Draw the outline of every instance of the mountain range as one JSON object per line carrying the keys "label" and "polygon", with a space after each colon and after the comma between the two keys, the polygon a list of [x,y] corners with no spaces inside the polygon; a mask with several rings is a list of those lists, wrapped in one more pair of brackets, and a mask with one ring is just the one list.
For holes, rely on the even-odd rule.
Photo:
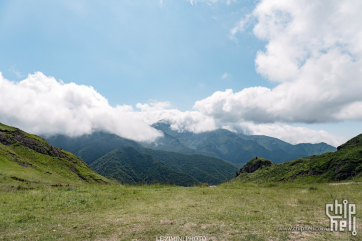
{"label": "mountain range", "polygon": [[262,136],[249,136],[222,129],[203,133],[179,132],[173,130],[168,123],[158,122],[152,126],[162,132],[163,136],[152,142],[137,142],[117,136],[118,135],[102,132],[93,132],[92,134],[73,137],[58,135],[46,138],[51,144],[73,153],[87,163],[94,170],[100,174],[109,178],[113,178],[124,183],[142,183],[163,182],[186,186],[194,185],[200,183],[218,184],[233,178],[239,167],[255,156],[261,156],[273,160],[276,164],[307,156],[335,151],[337,149],[324,143],[314,144],[303,144],[293,145],[272,137]]}
{"label": "mountain range", "polygon": [[[113,134],[102,132],[94,132],[93,134],[76,137],[71,137],[63,135],[58,135],[46,138],[51,144],[73,153],[86,162],[95,171],[107,177],[116,179],[121,182],[132,183],[158,182],[165,182],[178,185],[187,186],[201,183],[218,184],[233,178],[238,168],[218,158],[196,154],[186,154],[175,152],[169,152],[149,149],[134,141],[123,138]],[[164,180],[155,178],[155,175],[159,177],[161,173],[165,174],[166,166],[176,179],[172,181],[170,178]],[[138,163],[143,165],[147,168],[137,166],[133,163]],[[147,173],[152,173],[153,177],[144,174]],[[126,174],[123,179],[121,173]],[[183,178],[180,178],[181,173]]]}
{"label": "mountain range", "polygon": [[[230,180],[236,175],[235,181],[250,182],[266,182],[299,180],[326,181],[334,181],[358,178],[362,178],[362,134],[352,139],[336,149],[324,143],[292,145],[275,138],[264,136],[250,136],[225,130],[218,130],[202,133],[178,132],[174,130],[168,124],[160,122],[153,126],[163,132],[164,136],[153,142],[146,142],[140,143],[105,132],[95,132],[89,135],[74,137],[59,135],[50,137],[46,140],[38,136],[27,133],[17,128],[8,126],[0,123],[0,182],[20,182],[50,184],[72,184],[93,183],[106,184],[111,182],[105,176],[123,183],[133,184],[138,183],[166,183],[184,186],[190,186],[202,183],[217,184]],[[282,162],[285,158],[278,156],[287,153],[288,158],[307,155],[307,157],[293,159],[292,161]],[[249,156],[251,160],[239,170],[234,166],[242,163]]]}
{"label": "mountain range", "polygon": [[238,167],[243,166],[247,161],[256,156],[260,156],[268,159],[276,163],[286,162],[294,159],[336,151],[336,148],[325,143],[312,144],[308,143],[293,145],[273,137],[258,135],[246,135],[239,133],[235,133],[225,129],[220,129],[212,131],[200,133],[195,133],[186,131],[180,132],[173,130],[168,123],[158,122],[152,126],[163,132],[164,136],[157,139],[153,142],[146,142],[140,143],[145,147],[158,150],[173,151],[188,154],[200,154],[219,158],[229,162]]}
{"label": "mountain range", "polygon": [[173,169],[149,155],[140,153],[132,147],[120,147],[106,154],[92,163],[90,167],[98,173],[104,176],[108,176],[119,181],[119,182],[128,184],[145,183],[149,184],[156,183],[161,183],[174,184],[184,186],[190,186],[201,183],[197,179],[185,173]]}

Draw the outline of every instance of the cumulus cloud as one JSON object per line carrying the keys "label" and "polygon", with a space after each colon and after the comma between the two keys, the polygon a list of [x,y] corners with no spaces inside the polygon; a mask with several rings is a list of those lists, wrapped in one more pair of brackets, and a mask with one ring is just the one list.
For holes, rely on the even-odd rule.
{"label": "cumulus cloud", "polygon": [[155,123],[161,120],[167,121],[171,123],[171,128],[180,132],[184,131],[188,131],[198,133],[202,132],[216,130],[217,126],[213,118],[205,115],[197,111],[188,111],[182,112],[176,109],[167,109],[171,104],[167,102],[156,102],[149,104],[137,104],[136,107],[141,111],[134,114],[139,115],[146,123],[151,124]]}
{"label": "cumulus cloud", "polygon": [[101,130],[110,132],[128,138],[141,141],[154,139],[161,135],[158,131],[152,128],[139,117],[133,114],[133,108],[127,105],[111,107],[106,99],[91,87],[72,83],[66,84],[57,81],[52,77],[48,77],[40,72],[36,72],[35,74],[31,74],[25,79],[19,82],[13,82],[5,79],[0,72],[0,121],[6,124],[8,123],[32,133],[47,135],[58,134],[65,134],[70,136],[74,136],[91,133],[96,130]]}
{"label": "cumulus cloud", "polygon": [[[242,131],[248,134],[258,134],[272,136],[292,143],[311,142],[324,142],[336,146],[344,142],[344,138],[333,136],[324,131],[316,131],[301,127],[293,127],[287,123],[319,123],[346,120],[362,120],[362,97],[361,92],[362,84],[362,2],[356,0],[306,1],[288,0],[261,0],[252,13],[244,17],[230,32],[232,38],[236,33],[244,31],[247,24],[255,23],[253,30],[255,36],[267,42],[264,50],[257,53],[255,60],[256,71],[277,85],[273,88],[259,87],[246,88],[235,93],[231,90],[219,91],[210,96],[195,103],[193,111],[182,112],[171,107],[169,102],[155,102],[144,104],[137,104],[135,109],[127,105],[111,107],[106,99],[91,87],[72,83],[65,84],[38,72],[19,82],[8,81],[0,75],[0,121],[14,125],[32,133],[49,135],[59,133],[70,135],[79,135],[97,130],[105,130],[127,138],[143,141],[155,139],[162,134],[149,126],[160,120],[168,120],[174,130],[198,132],[209,131],[219,128]],[[193,5],[197,0],[188,0]],[[208,3],[217,1],[203,0]]]}
{"label": "cumulus cloud", "polygon": [[[253,30],[254,34],[260,39],[268,41],[264,51],[258,51],[255,61],[257,71],[271,81],[278,83],[275,88],[256,87],[243,89],[242,91],[235,93],[231,90],[215,93],[211,96],[195,103],[194,108],[206,115],[211,116],[220,122],[234,122],[273,123],[277,122],[292,123],[317,123],[346,120],[362,120],[362,97],[360,93],[362,88],[362,17],[360,13],[362,9],[362,2],[350,0],[338,1],[316,1],[308,0],[304,1],[290,0],[280,1],[262,0],[257,6],[251,15],[257,22]],[[244,19],[236,27],[234,32],[243,30]]]}
{"label": "cumulus cloud", "polygon": [[225,120],[197,111],[187,111],[183,112],[172,108],[170,103],[153,101],[145,104],[137,104],[135,109],[128,105],[111,107],[106,99],[90,86],[78,85],[74,83],[65,84],[61,81],[57,81],[52,77],[48,77],[40,72],[36,72],[20,82],[9,81],[0,74],[0,122],[18,127],[31,133],[46,135],[63,134],[74,136],[89,134],[94,131],[101,130],[116,134],[120,136],[138,141],[151,141],[163,135],[149,125],[164,120],[170,123],[172,129],[179,131],[188,131],[197,133],[214,130],[218,128],[224,128],[234,131],[240,131],[247,134],[262,134],[272,136],[293,143],[310,142],[314,143],[323,141],[336,146],[345,140],[331,135],[323,131],[315,131],[305,128],[293,127],[285,125],[269,124],[257,125],[250,122],[241,122]]}
{"label": "cumulus cloud", "polygon": [[118,105],[115,107],[110,106],[106,98],[101,95],[91,86],[79,85],[73,83],[65,84],[61,81],[57,81],[55,78],[46,76],[40,72],[29,74],[27,78],[19,82],[10,81],[4,78],[0,71],[0,122],[18,127],[28,132],[42,135],[65,134],[71,136],[77,136],[85,134],[89,134],[94,131],[101,130],[116,134],[120,136],[138,141],[151,141],[163,134],[149,126],[161,120],[166,120],[170,122],[173,129],[180,131],[189,131],[197,133],[216,129],[214,119],[197,111],[188,111],[182,112],[176,109],[170,109],[170,103],[152,101],[146,104],[137,104],[134,110],[132,106],[126,105]]}
{"label": "cumulus cloud", "polygon": [[197,133],[214,130],[220,128],[227,129],[234,132],[238,132],[250,135],[265,135],[277,138],[293,144],[304,143],[317,143],[324,142],[333,146],[337,146],[347,141],[347,138],[332,135],[322,130],[317,131],[302,127],[295,127],[288,125],[279,123],[257,124],[250,122],[243,122],[223,120],[217,119],[212,116],[204,114],[198,111],[190,111],[182,112],[176,109],[169,109],[171,103],[165,102],[154,102],[147,104],[137,104],[137,108],[141,111],[133,113],[144,119],[142,120],[150,125],[161,120],[166,121],[171,124],[171,128],[180,132],[187,131]]}

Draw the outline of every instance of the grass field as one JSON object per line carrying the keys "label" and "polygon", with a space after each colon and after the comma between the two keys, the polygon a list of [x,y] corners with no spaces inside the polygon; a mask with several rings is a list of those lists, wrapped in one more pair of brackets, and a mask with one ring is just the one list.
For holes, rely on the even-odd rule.
{"label": "grass field", "polygon": [[[209,240],[361,240],[362,235],[360,206],[362,208],[362,199],[361,184],[331,185],[326,183],[314,184],[281,183],[273,184],[227,183],[214,187],[203,186],[193,187],[182,187],[157,185],[145,186],[97,185],[56,187],[27,184],[19,184],[15,179],[12,183],[0,184],[0,240],[158,240],[166,236],[204,236]],[[332,203],[336,198],[340,202],[344,199],[357,205],[357,232],[361,232],[355,238],[348,232],[279,232],[278,227],[312,226],[329,227],[329,220],[325,214],[325,203]]]}

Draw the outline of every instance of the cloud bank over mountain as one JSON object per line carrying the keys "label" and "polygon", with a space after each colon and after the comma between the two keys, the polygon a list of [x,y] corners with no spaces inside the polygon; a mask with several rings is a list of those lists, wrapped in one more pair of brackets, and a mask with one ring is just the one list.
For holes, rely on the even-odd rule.
{"label": "cloud bank over mountain", "polygon": [[316,131],[305,128],[278,124],[255,124],[251,122],[221,121],[226,119],[218,118],[204,114],[199,111],[181,111],[170,108],[170,103],[164,102],[154,102],[143,104],[138,103],[135,110],[132,106],[126,105],[113,107],[109,105],[107,99],[91,87],[72,83],[66,84],[52,77],[48,77],[38,71],[19,82],[10,81],[0,76],[0,122],[13,125],[30,132],[43,135],[64,134],[71,136],[77,136],[90,133],[94,131],[101,130],[113,133],[123,137],[139,141],[151,141],[163,134],[149,126],[161,120],[169,121],[173,129],[180,131],[189,131],[197,133],[223,128],[248,134],[256,134],[273,136],[292,143],[310,142],[314,143],[325,142],[336,146],[346,140],[345,138],[333,136],[324,131]]}
{"label": "cloud bank over mountain", "polygon": [[[215,92],[209,97],[196,101],[192,111],[181,111],[171,108],[170,103],[164,102],[138,103],[135,109],[129,105],[110,106],[107,99],[90,86],[78,85],[74,83],[65,84],[38,71],[19,82],[12,82],[0,76],[0,121],[23,129],[29,132],[49,135],[59,133],[76,136],[98,130],[105,130],[127,138],[141,141],[154,139],[161,135],[158,131],[148,126],[160,120],[168,120],[174,129],[181,131],[203,132],[221,128],[241,131],[248,134],[261,134],[276,137],[291,143],[312,142],[324,142],[336,146],[344,142],[347,138],[334,136],[324,131],[311,130],[304,127],[293,127],[299,123],[327,123],[348,120],[362,121],[362,55],[362,2],[352,0],[332,1],[261,0],[252,12],[246,16],[230,30],[231,39],[237,39],[240,34],[251,29],[254,35],[266,43],[265,48],[256,54],[255,65],[257,72],[276,85],[272,88],[258,86],[235,91],[230,89]],[[221,78],[229,76],[225,73]],[[217,1],[205,1],[211,3]]]}
{"label": "cloud bank over mountain", "polygon": [[96,130],[102,130],[111,132],[124,137],[140,141],[145,140],[151,140],[162,135],[156,130],[152,128],[146,123],[135,115],[132,115],[132,107],[128,105],[112,107],[108,104],[108,100],[91,87],[72,83],[66,84],[57,81],[52,77],[48,77],[40,72],[36,72],[35,74],[31,74],[25,79],[19,82],[14,82],[7,80],[0,74],[0,121],[4,123],[13,125],[32,133],[47,135],[58,134],[63,134],[74,136],[85,134],[89,134]]}

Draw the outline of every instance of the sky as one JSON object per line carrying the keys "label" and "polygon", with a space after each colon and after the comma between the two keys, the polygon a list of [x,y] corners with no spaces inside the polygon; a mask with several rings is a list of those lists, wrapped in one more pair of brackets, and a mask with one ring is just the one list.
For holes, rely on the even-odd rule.
{"label": "sky", "polygon": [[362,132],[362,15],[362,2],[358,0],[199,0],[79,1],[58,0],[51,1],[3,0],[0,4],[0,122],[40,135],[64,134],[74,136],[90,133],[97,130],[107,131],[136,141],[151,141],[163,134],[149,126],[160,120],[168,121],[173,129],[198,133],[223,128],[248,134],[272,136],[294,144],[323,142],[337,146]]}

